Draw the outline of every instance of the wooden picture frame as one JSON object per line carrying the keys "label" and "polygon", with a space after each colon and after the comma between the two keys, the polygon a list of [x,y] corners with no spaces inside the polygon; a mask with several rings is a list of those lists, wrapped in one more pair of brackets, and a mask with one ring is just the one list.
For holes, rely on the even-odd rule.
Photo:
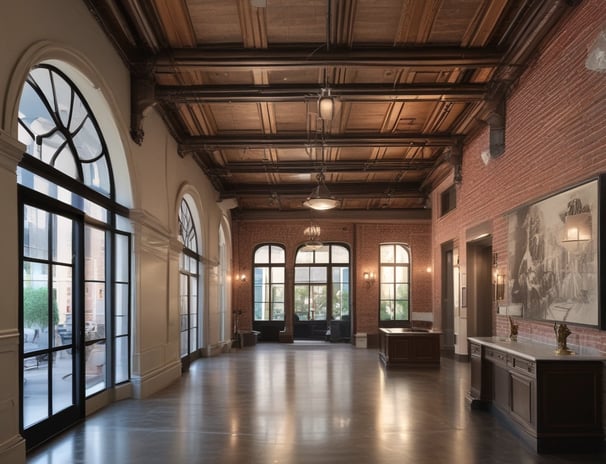
{"label": "wooden picture frame", "polygon": [[508,246],[509,306],[518,306],[524,319],[564,322],[604,328],[605,319],[601,303],[601,290],[605,281],[601,271],[604,263],[600,251],[604,231],[602,210],[604,203],[604,179],[601,175],[516,209],[508,215]]}

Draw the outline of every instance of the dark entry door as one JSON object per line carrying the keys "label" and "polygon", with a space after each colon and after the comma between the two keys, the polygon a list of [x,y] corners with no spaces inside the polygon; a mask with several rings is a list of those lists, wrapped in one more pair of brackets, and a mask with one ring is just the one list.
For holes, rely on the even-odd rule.
{"label": "dark entry door", "polygon": [[22,336],[21,347],[21,408],[20,421],[22,433],[30,449],[83,418],[84,408],[84,382],[82,362],[82,328],[81,290],[76,283],[81,282],[82,264],[79,260],[81,256],[83,225],[82,217],[76,212],[61,204],[57,204],[26,189],[20,189],[20,242],[21,246],[20,263],[20,294],[21,298],[20,327]]}

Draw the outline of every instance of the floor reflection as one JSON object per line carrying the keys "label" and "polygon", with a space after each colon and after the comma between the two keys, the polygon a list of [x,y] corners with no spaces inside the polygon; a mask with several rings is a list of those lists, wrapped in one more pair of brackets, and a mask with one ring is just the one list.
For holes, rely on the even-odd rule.
{"label": "floor reflection", "polygon": [[28,456],[29,464],[56,463],[143,463],[147,464],[184,463],[378,463],[495,463],[606,462],[606,454],[573,456],[539,456],[523,444],[488,413],[470,410],[464,399],[469,386],[469,364],[443,357],[439,368],[403,368],[386,370],[379,361],[377,350],[357,349],[347,344],[260,344],[217,357],[198,360],[191,365],[190,371],[163,392],[145,400],[125,400],[105,409]]}

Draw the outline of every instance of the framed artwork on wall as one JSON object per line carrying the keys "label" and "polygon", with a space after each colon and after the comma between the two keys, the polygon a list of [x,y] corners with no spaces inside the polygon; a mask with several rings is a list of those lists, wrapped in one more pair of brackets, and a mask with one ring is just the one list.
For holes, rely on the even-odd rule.
{"label": "framed artwork on wall", "polygon": [[601,258],[600,250],[601,236],[604,232],[602,208],[604,203],[604,180],[602,176],[577,185],[516,209],[508,215],[508,264],[510,305],[519,308],[524,319],[564,322],[604,328],[605,320],[601,303]]}

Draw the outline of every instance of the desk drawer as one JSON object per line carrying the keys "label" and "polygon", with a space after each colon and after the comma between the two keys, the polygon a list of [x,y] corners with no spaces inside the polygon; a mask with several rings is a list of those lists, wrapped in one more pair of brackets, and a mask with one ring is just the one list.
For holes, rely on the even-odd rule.
{"label": "desk drawer", "polygon": [[536,366],[535,362],[513,356],[511,362],[511,366],[515,371],[523,373],[528,375],[535,376],[536,372]]}
{"label": "desk drawer", "polygon": [[491,348],[487,347],[485,351],[485,358],[490,361],[501,365],[506,366],[507,364],[507,353]]}

